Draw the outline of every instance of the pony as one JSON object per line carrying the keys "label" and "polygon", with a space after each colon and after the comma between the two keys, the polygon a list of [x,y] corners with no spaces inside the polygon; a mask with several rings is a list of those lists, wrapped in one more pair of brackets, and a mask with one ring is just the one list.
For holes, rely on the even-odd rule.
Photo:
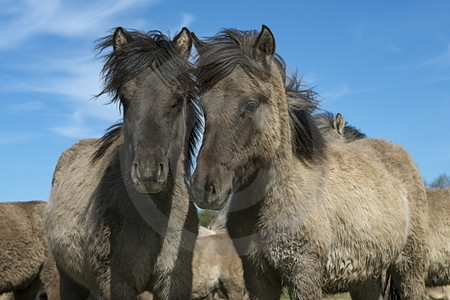
{"label": "pony", "polygon": [[59,300],[59,289],[57,273],[52,256],[48,253],[47,242],[44,232],[43,219],[44,213],[47,203],[43,201],[25,201],[21,202],[10,202],[0,203],[0,294],[8,292],[12,292],[11,296],[17,300],[24,299],[35,299],[44,294],[49,300]]}
{"label": "pony", "polygon": [[220,299],[241,300],[246,297],[242,266],[240,259],[226,230],[225,223],[225,219],[221,213],[211,223],[208,228],[200,227],[199,233],[194,251],[192,267],[193,269],[193,290],[192,299],[216,299],[215,297],[221,295]]}
{"label": "pony", "polygon": [[[427,188],[426,193],[428,202],[429,216],[429,266],[425,282],[427,289],[427,294],[433,299],[443,299],[450,297],[449,288],[444,286],[450,285],[450,219],[447,217],[450,213],[450,189],[437,189]],[[362,138],[367,136],[353,126],[347,125],[342,114],[338,113],[335,117],[332,113],[328,112],[314,116],[319,128],[319,129],[329,142],[350,142]],[[368,297],[373,297],[372,293],[378,295],[379,299],[383,298],[375,287],[366,286],[358,292],[363,294],[352,293],[352,298],[358,298],[365,299]],[[386,282],[381,283],[386,285]]]}
{"label": "pony", "polygon": [[245,283],[251,299],[279,299],[282,286],[287,286],[292,299],[320,299],[322,292],[331,293],[350,290],[380,277],[387,269],[402,299],[425,299],[425,275],[427,268],[427,202],[422,179],[413,161],[402,147],[377,139],[361,139],[348,143],[326,143],[312,116],[318,104],[316,98],[299,90],[287,90],[288,82],[282,58],[275,53],[275,38],[268,27],[263,26],[260,32],[227,29],[203,41],[193,38],[198,52],[195,71],[199,93],[199,101],[205,116],[205,130],[191,184],[192,199],[200,208],[220,210],[227,202],[229,206],[227,229],[243,264]]}
{"label": "pony", "polygon": [[54,171],[50,200],[46,214],[45,225],[51,250],[54,256],[61,278],[61,298],[66,299],[86,299],[90,295],[102,299],[132,299],[146,291],[151,291],[155,299],[187,299],[191,296],[192,280],[192,254],[198,230],[198,218],[194,204],[190,201],[187,189],[185,159],[188,153],[186,146],[189,142],[187,128],[194,131],[198,113],[191,90],[194,86],[188,61],[192,40],[188,29],[184,28],[172,40],[158,31],[143,33],[118,27],[113,34],[98,40],[97,45],[98,53],[112,46],[114,51],[104,56],[105,64],[102,71],[105,87],[100,94],[110,93],[113,97],[112,102],[119,102],[123,111],[123,122],[111,127],[101,139],[87,139],[79,141],[60,156]]}

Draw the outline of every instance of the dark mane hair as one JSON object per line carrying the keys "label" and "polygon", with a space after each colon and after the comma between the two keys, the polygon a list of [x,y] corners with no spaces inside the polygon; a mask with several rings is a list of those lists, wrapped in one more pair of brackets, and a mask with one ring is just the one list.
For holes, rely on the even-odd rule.
{"label": "dark mane hair", "polygon": [[[117,102],[120,96],[120,88],[124,82],[130,80],[149,68],[159,76],[164,84],[187,95],[187,137],[185,143],[185,153],[187,157],[186,169],[188,171],[194,155],[191,145],[196,145],[201,137],[201,110],[195,99],[195,82],[191,76],[192,68],[188,61],[180,56],[171,39],[159,31],[152,31],[145,33],[126,30],[131,39],[121,47],[120,51],[113,51],[103,56],[105,63],[101,72],[104,84],[104,88],[96,97],[106,94],[112,94],[111,102]],[[97,141],[98,148],[91,159],[93,163],[102,157],[108,149],[122,134],[122,123],[118,123],[108,128],[104,136]],[[99,56],[106,48],[113,47],[114,38],[112,34],[97,40],[96,49]]]}
{"label": "dark mane hair", "polygon": [[[206,38],[205,42],[198,50],[196,75],[200,91],[205,91],[230,74],[238,64],[250,77],[266,80],[270,80],[270,64],[268,64],[266,55],[260,51],[258,51],[253,47],[256,41],[258,34],[255,30],[248,31],[233,29],[224,29],[216,36]],[[279,55],[275,54],[274,58],[281,71],[284,79],[285,63]]]}
{"label": "dark mane hair", "polygon": [[353,126],[347,124],[347,122],[345,122],[344,132],[344,136],[347,141],[352,141],[365,138],[367,137],[366,134],[362,133],[360,130]]}
{"label": "dark mane hair", "polygon": [[287,78],[286,89],[291,126],[293,133],[293,150],[299,159],[305,159],[309,160],[314,159],[321,159],[326,157],[326,143],[312,115],[312,114],[317,108],[319,102],[317,93],[303,84],[300,79],[295,74]]}
{"label": "dark mane hair", "polygon": [[[334,126],[333,123],[336,117],[332,112],[325,111],[319,114],[314,115],[314,118],[317,124],[319,129],[328,130],[334,130]],[[355,127],[351,125],[349,125],[347,121],[345,121],[343,138],[348,142],[354,141],[360,139],[366,138],[367,136]]]}
{"label": "dark mane hair", "polygon": [[[192,89],[195,83],[190,75],[191,68],[187,61],[180,56],[171,39],[159,31],[151,31],[144,33],[129,30],[131,31],[127,31],[131,39],[121,47],[120,51],[114,51],[102,56],[105,62],[104,66],[101,72],[104,85],[104,89],[96,97],[107,93],[112,94],[112,98],[111,102],[117,101],[119,97],[119,90],[123,83],[132,79],[146,69],[150,68],[154,72],[162,79],[163,83],[169,86],[175,86],[183,91],[188,91]],[[113,47],[114,41],[114,37],[112,34],[97,40],[96,47],[97,55],[100,55],[106,48]]]}
{"label": "dark mane hair", "polygon": [[331,112],[327,111],[324,111],[313,116],[319,129],[322,133],[326,130],[334,130],[334,125],[333,123],[335,119],[335,114]]}
{"label": "dark mane hair", "polygon": [[306,160],[326,157],[326,144],[311,115],[318,105],[317,94],[311,89],[304,88],[300,81],[294,74],[291,78],[286,77],[286,69],[284,60],[277,53],[270,57],[254,47],[259,31],[245,31],[233,29],[223,29],[217,36],[207,38],[198,46],[198,52],[196,74],[200,92],[204,92],[231,73],[238,64],[251,78],[266,81],[270,81],[270,64],[268,59],[272,58],[279,70],[285,83],[286,96],[288,100],[289,112],[293,134],[293,151],[299,159]]}

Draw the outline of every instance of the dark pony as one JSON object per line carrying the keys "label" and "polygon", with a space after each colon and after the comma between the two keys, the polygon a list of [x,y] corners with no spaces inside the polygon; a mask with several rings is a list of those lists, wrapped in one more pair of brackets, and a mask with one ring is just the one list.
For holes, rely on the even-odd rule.
{"label": "dark pony", "polygon": [[191,75],[191,66],[188,60],[193,40],[188,29],[184,28],[172,40],[157,31],[145,33],[129,31],[119,27],[111,34],[97,41],[98,54],[111,46],[114,50],[103,56],[105,63],[102,72],[105,88],[97,95],[111,94],[111,103],[118,103],[123,115],[122,122],[111,126],[101,139],[81,140],[62,154],[55,169],[50,200],[45,223],[50,247],[55,259],[61,279],[61,299],[87,299],[90,294],[102,299],[133,299],[143,291],[151,291],[156,299],[187,299],[191,297],[192,283],[192,256],[198,229],[198,218],[195,206],[189,199],[186,178],[189,162],[190,145],[196,144],[200,135],[201,115],[199,107],[195,102],[195,83]]}

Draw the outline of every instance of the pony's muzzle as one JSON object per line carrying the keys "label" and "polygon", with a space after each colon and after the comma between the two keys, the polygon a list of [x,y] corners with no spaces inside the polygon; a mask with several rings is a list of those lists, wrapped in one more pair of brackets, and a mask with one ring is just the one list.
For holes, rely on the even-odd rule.
{"label": "pony's muzzle", "polygon": [[209,184],[205,184],[204,188],[200,188],[195,185],[191,186],[190,192],[193,200],[200,208],[205,209],[218,210],[222,209],[225,203],[225,200],[221,199],[219,191],[216,185],[211,183],[207,183]]}
{"label": "pony's muzzle", "polygon": [[131,176],[133,183],[138,191],[143,194],[157,194],[161,192],[165,186],[167,178],[168,172],[168,167],[166,162],[152,163],[148,162],[141,164],[135,161],[132,165]]}

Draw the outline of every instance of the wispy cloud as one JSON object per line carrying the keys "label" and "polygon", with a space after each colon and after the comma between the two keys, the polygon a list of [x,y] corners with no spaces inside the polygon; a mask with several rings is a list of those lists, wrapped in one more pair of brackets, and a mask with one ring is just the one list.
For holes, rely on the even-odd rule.
{"label": "wispy cloud", "polygon": [[51,130],[63,136],[76,139],[80,139],[90,137],[97,137],[101,135],[100,132],[95,132],[93,129],[86,125],[85,119],[85,115],[79,111],[75,111],[72,115],[68,117],[68,119],[64,125],[58,126],[51,128]]}
{"label": "wispy cloud", "polygon": [[372,87],[356,89],[351,88],[348,84],[343,84],[333,89],[328,90],[321,93],[322,98],[326,101],[334,101],[342,98],[349,95],[357,94],[375,90],[382,88],[383,87]]}
{"label": "wispy cloud", "polygon": [[44,105],[42,102],[38,101],[28,101],[30,102],[26,102],[9,106],[7,109],[9,111],[15,113],[26,113],[40,110],[41,109],[45,106]]}
{"label": "wispy cloud", "polygon": [[43,138],[34,133],[24,132],[20,132],[8,133],[2,132],[4,133],[0,133],[0,145],[20,144],[27,143],[33,141],[35,141],[41,138]]}
{"label": "wispy cloud", "polygon": [[[72,111],[65,124],[58,124],[50,128],[55,132],[64,136],[76,138],[98,135],[98,130],[92,129],[89,124],[93,119],[113,123],[121,118],[118,108],[114,105],[102,105],[108,102],[107,96],[103,96],[94,101],[93,97],[101,91],[101,82],[99,74],[102,67],[102,61],[94,60],[92,50],[94,40],[104,35],[106,30],[115,26],[118,18],[126,18],[127,10],[143,7],[147,9],[161,0],[126,0],[114,1],[110,0],[94,1],[83,0],[79,1],[47,0],[38,1],[24,0],[16,1],[7,1],[0,12],[0,30],[5,38],[0,39],[0,52],[6,53],[17,48],[26,49],[28,53],[32,53],[33,57],[24,57],[12,66],[15,70],[19,70],[20,75],[14,75],[6,73],[1,74],[2,84],[0,92],[27,93],[31,92],[53,95],[52,99],[59,99],[59,109]],[[35,46],[42,45],[38,37],[50,34],[59,37],[69,45],[78,45],[70,48],[61,43],[55,44],[59,49],[49,46],[52,51],[51,55],[35,51]],[[45,106],[44,102],[31,101],[9,107],[10,112],[27,112],[39,110]],[[186,12],[181,12],[179,16],[178,27],[171,29],[172,33],[184,26],[188,26],[194,21],[194,16]],[[130,24],[145,22],[137,17]],[[148,30],[145,25],[140,30]]]}
{"label": "wispy cloud", "polygon": [[393,67],[391,70],[407,70],[414,69],[429,68],[442,69],[446,69],[450,67],[450,44],[446,44],[446,49],[442,52],[433,56],[429,56],[424,58],[419,58],[413,61],[403,65]]}
{"label": "wispy cloud", "polygon": [[[5,49],[16,46],[19,43],[33,36],[44,33],[49,33],[62,36],[79,36],[88,35],[92,32],[97,32],[99,28],[104,28],[105,23],[111,22],[111,18],[115,15],[122,12],[127,9],[140,3],[150,3],[142,0],[98,1],[79,1],[45,0],[38,1],[28,0],[11,1],[11,6],[5,5],[0,14],[0,26],[3,36],[8,38],[0,39],[0,49]],[[153,0],[150,4],[157,2]]]}
{"label": "wispy cloud", "polygon": [[416,67],[420,68],[425,67],[431,67],[446,68],[450,67],[450,44],[446,44],[446,50],[442,53],[433,57],[425,59],[422,61],[416,64]]}

